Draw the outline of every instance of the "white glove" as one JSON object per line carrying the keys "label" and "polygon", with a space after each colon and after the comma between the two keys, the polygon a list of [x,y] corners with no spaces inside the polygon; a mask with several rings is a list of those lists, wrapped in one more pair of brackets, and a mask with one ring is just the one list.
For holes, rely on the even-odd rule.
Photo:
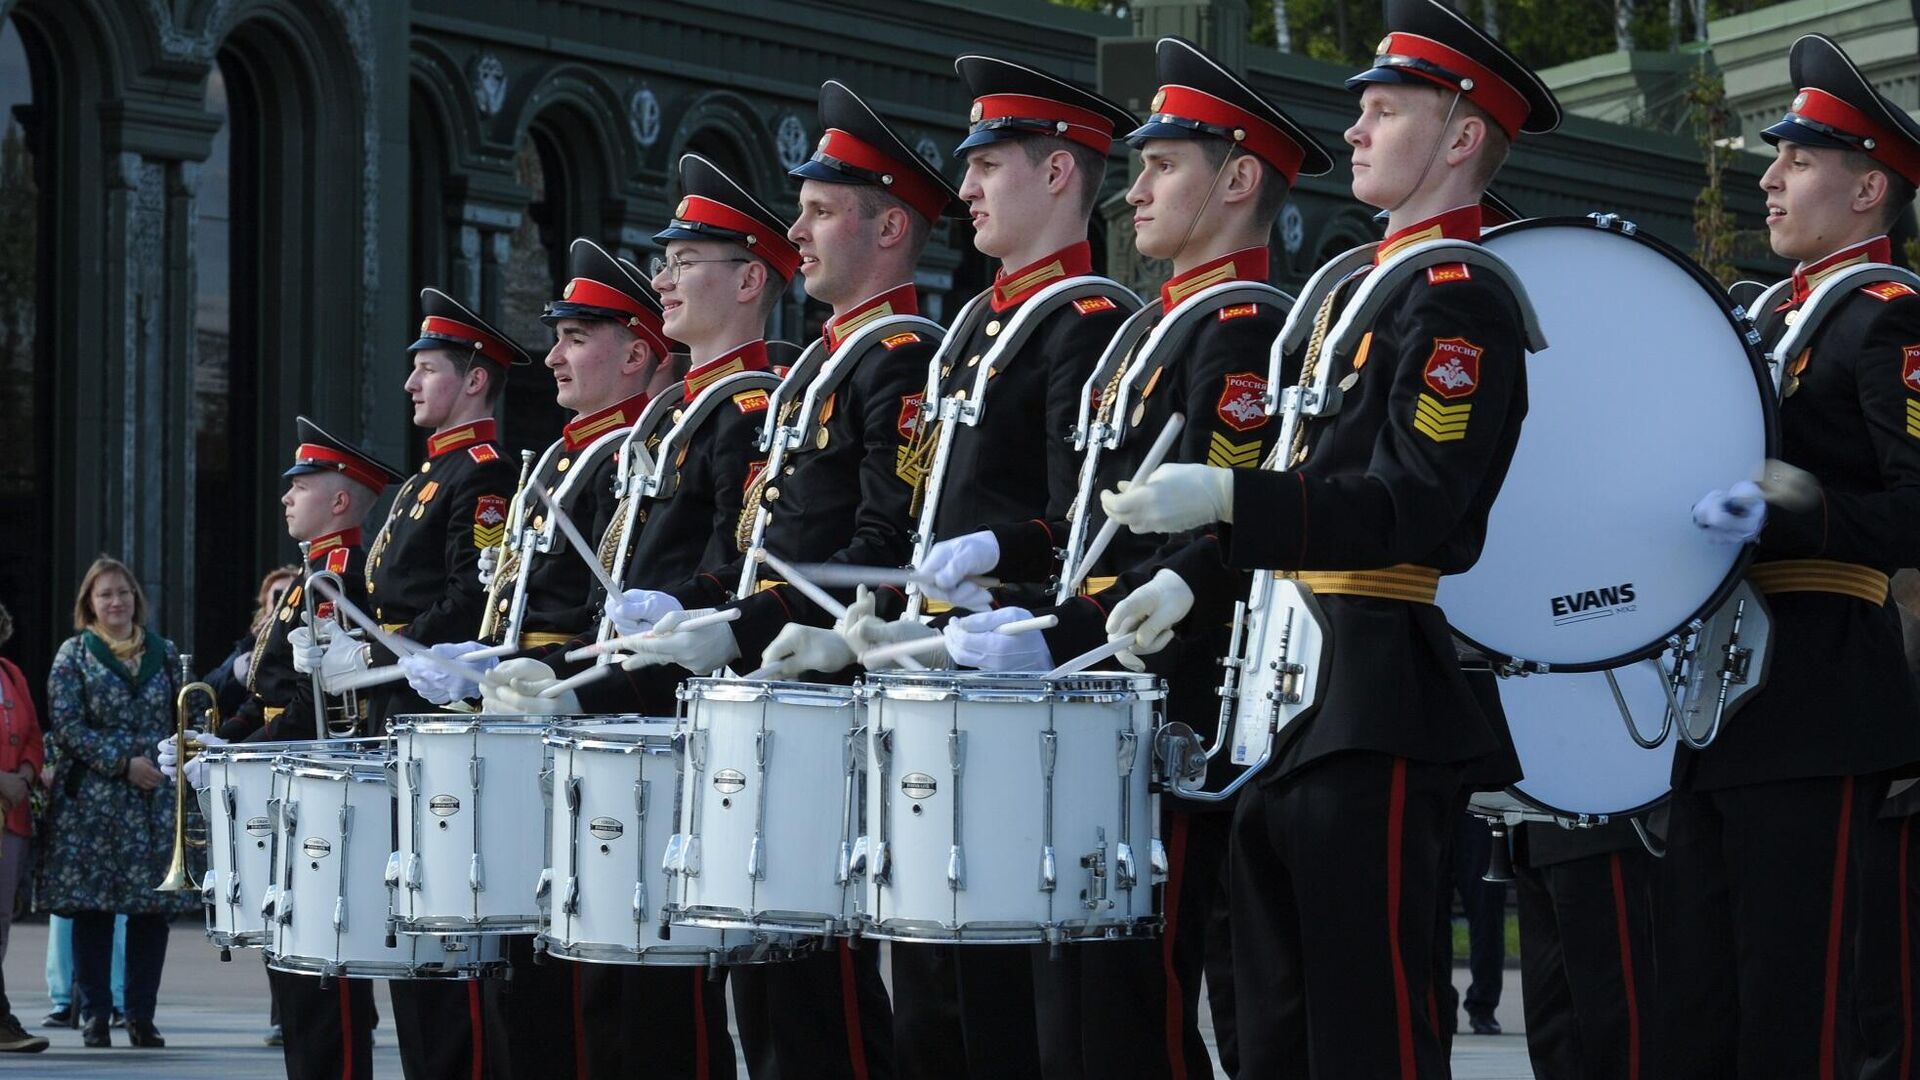
{"label": "white glove", "polygon": [[1055,665],[1042,631],[1030,630],[1015,634],[1000,634],[995,628],[1004,624],[1031,618],[1033,613],[1021,608],[1004,608],[970,615],[948,622],[944,632],[948,652],[956,665],[990,671],[1047,671]]}
{"label": "white glove", "polygon": [[617,635],[624,636],[643,632],[652,628],[667,614],[682,610],[680,602],[668,593],[654,590],[630,589],[607,601],[606,613],[613,623]]}
{"label": "white glove", "polygon": [[789,623],[762,653],[761,660],[761,674],[765,677],[778,680],[796,680],[803,672],[833,672],[854,664],[857,658],[846,640],[835,630]]}
{"label": "white glove", "polygon": [[1000,561],[1000,549],[996,537],[990,532],[982,530],[939,542],[930,549],[918,568],[921,573],[931,577],[933,582],[921,584],[924,595],[972,611],[990,610],[993,601],[986,589],[969,579],[992,571]]}
{"label": "white glove", "polygon": [[1116,492],[1101,492],[1101,505],[1107,516],[1138,534],[1177,533],[1218,521],[1233,522],[1233,470],[1207,465],[1174,463],[1161,465],[1141,484],[1122,482]]}
{"label": "white glove", "polygon": [[1190,586],[1177,574],[1163,567],[1149,582],[1133,592],[1114,607],[1105,624],[1110,642],[1132,635],[1133,644],[1116,655],[1121,663],[1137,672],[1146,669],[1139,656],[1159,652],[1172,640],[1172,628],[1190,612],[1194,598]]}
{"label": "white glove", "polygon": [[[289,633],[289,642],[294,646],[294,666],[297,672],[310,675],[317,665],[320,675],[323,692],[333,693],[332,687],[343,679],[367,669],[370,664],[370,649],[363,643],[355,640],[340,631],[337,626],[331,626],[327,645],[323,647],[311,644],[311,635],[306,627],[299,627]],[[304,635],[300,641],[294,639]]]}
{"label": "white glove", "polygon": [[[433,704],[443,705],[477,696],[479,692],[477,683],[461,677],[416,655],[399,659],[399,666],[405,671],[408,683],[416,693]],[[484,673],[498,664],[498,658],[489,656],[477,661],[459,661],[460,657],[485,647],[480,641],[431,645],[429,651],[435,656],[460,662]]]}
{"label": "white glove", "polygon": [[[289,631],[288,641],[292,654],[292,661],[295,672],[301,675],[310,675],[315,667],[320,666],[324,650],[314,643],[312,629],[303,625]],[[327,627],[329,638],[338,637],[339,626],[330,619],[322,619],[322,623]]]}
{"label": "white glove", "polygon": [[242,652],[234,657],[231,667],[234,678],[240,684],[245,684],[251,668],[251,652]]}
{"label": "white glove", "polygon": [[[170,735],[156,743],[156,762],[163,774],[172,779],[177,779],[179,770],[178,763],[179,753],[176,736]],[[196,754],[186,765],[187,782],[197,790],[206,786],[206,764],[201,754]],[[189,732],[188,736],[199,744],[199,748],[203,751],[207,748],[226,744],[226,740],[210,733]]]}
{"label": "white glove", "polygon": [[655,624],[652,632],[659,636],[644,638],[633,643],[630,650],[633,655],[622,665],[628,670],[663,664],[676,664],[690,671],[703,674],[723,667],[740,656],[738,644],[729,623],[714,623],[695,630],[681,631],[675,628],[693,617],[712,614],[715,608],[671,611]]}
{"label": "white glove", "polygon": [[577,694],[570,690],[551,698],[542,696],[542,691],[559,681],[553,669],[544,662],[521,656],[501,662],[487,672],[478,683],[484,713],[529,715],[576,714],[582,711]]}
{"label": "white glove", "polygon": [[1710,541],[1726,544],[1744,544],[1757,539],[1767,518],[1767,505],[1760,487],[1752,481],[1740,481],[1728,489],[1711,491],[1694,505],[1692,513],[1694,523],[1708,534]]}
{"label": "white glove", "polygon": [[[931,638],[944,640],[941,631],[917,619],[905,618],[891,622],[869,615],[840,632],[842,636],[863,665],[870,670],[890,670],[902,666],[900,658],[882,658],[869,663],[864,655],[877,648],[901,642]],[[951,668],[955,664],[943,644],[940,648],[912,654],[915,659],[928,668]]]}

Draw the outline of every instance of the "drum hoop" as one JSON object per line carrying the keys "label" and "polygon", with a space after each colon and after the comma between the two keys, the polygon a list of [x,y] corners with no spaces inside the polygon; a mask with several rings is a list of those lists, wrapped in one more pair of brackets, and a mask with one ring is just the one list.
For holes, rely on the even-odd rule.
{"label": "drum hoop", "polygon": [[545,737],[545,744],[558,749],[633,752],[672,753],[674,737],[671,725],[662,725],[670,729],[662,732],[598,733],[589,728],[567,727],[550,730]]}
{"label": "drum hoop", "polygon": [[864,699],[883,698],[898,700],[945,700],[951,698],[980,701],[1009,700],[1040,702],[1075,702],[1129,700],[1159,700],[1165,693],[1158,676],[1125,672],[1078,673],[1049,681],[1035,675],[944,671],[908,672],[867,672],[855,688]]}
{"label": "drum hoop", "polygon": [[519,734],[542,735],[550,725],[546,719],[475,718],[467,719],[404,720],[390,724],[390,732],[395,738],[410,734],[433,735],[461,735],[475,733],[512,735]]}
{"label": "drum hoop", "polygon": [[[1648,246],[1663,255],[1694,279],[1716,303],[1748,360],[1763,414],[1765,456],[1778,457],[1780,435],[1777,403],[1761,347],[1746,337],[1753,324],[1735,313],[1736,303],[1710,275],[1679,248],[1610,214],[1605,222],[1593,217],[1558,216],[1525,219],[1496,227],[1483,235],[1483,244],[1512,233],[1550,227],[1567,227],[1604,232]],[[1703,604],[1648,645],[1602,660],[1551,665],[1551,671],[1573,673],[1602,671],[1658,655],[1668,649],[1668,639],[1718,609],[1741,583],[1755,554],[1754,545],[1744,545],[1725,577]],[[1449,619],[1449,628],[1459,640],[1481,656],[1497,661],[1525,660],[1488,647],[1452,625]]]}
{"label": "drum hoop", "polygon": [[[1588,819],[1605,818],[1608,823],[1648,813],[1666,803],[1672,797],[1671,789],[1642,804],[1629,809],[1599,813],[1570,811],[1547,803],[1522,791],[1517,785],[1510,785],[1502,789],[1526,807],[1559,819]],[[1604,823],[1595,820],[1594,824]]]}
{"label": "drum hoop", "polygon": [[796,681],[754,680],[702,677],[685,680],[679,692],[682,699],[690,702],[698,700],[738,703],[772,700],[796,704],[830,706],[848,706],[854,703],[856,688],[842,685]]}
{"label": "drum hoop", "polygon": [[288,776],[327,780],[347,780],[361,782],[386,782],[388,760],[354,760],[335,765],[333,759],[284,754],[271,765],[274,773]]}

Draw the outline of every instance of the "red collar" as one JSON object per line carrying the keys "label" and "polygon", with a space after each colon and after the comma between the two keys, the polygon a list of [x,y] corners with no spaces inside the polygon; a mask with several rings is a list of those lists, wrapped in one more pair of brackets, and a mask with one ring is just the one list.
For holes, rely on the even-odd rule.
{"label": "red collar", "polygon": [[649,398],[648,393],[642,392],[606,409],[576,418],[563,428],[563,445],[568,452],[577,451],[608,432],[629,426],[637,421]]}
{"label": "red collar", "polygon": [[822,328],[829,350],[836,350],[845,339],[864,325],[876,319],[897,315],[916,315],[919,311],[915,286],[910,281],[853,306],[846,315],[837,315]]}
{"label": "red collar", "polygon": [[770,368],[765,340],[756,340],[740,346],[713,360],[689,371],[684,378],[684,399],[689,403],[708,386],[726,376],[747,371],[763,371]]}
{"label": "red collar", "polygon": [[307,558],[309,563],[319,560],[328,553],[337,549],[362,546],[362,530],[358,526],[349,529],[325,535],[310,542],[307,553]]}
{"label": "red collar", "polygon": [[1027,266],[1012,270],[1001,269],[996,275],[990,303],[994,313],[1001,313],[1022,303],[1045,286],[1068,277],[1088,275],[1092,272],[1091,250],[1088,242],[1082,241],[1055,252]]}
{"label": "red collar", "polygon": [[1814,290],[1835,273],[1846,268],[1871,262],[1886,263],[1891,261],[1890,240],[1885,234],[1839,250],[1814,262],[1801,264],[1792,274],[1792,294],[1787,306],[1797,305],[1806,301]]}
{"label": "red collar", "polygon": [[1417,243],[1440,239],[1454,239],[1478,242],[1482,232],[1482,212],[1478,203],[1446,211],[1395,232],[1384,239],[1376,250],[1374,261],[1376,266],[1400,250]]}
{"label": "red collar", "polygon": [[1267,282],[1269,273],[1269,250],[1265,246],[1245,248],[1220,257],[1170,279],[1161,287],[1162,310],[1170,310],[1182,301],[1202,289],[1228,281],[1239,280]]}
{"label": "red collar", "polygon": [[485,418],[447,430],[439,432],[429,438],[427,445],[428,455],[432,458],[479,443],[496,441],[496,421],[491,418]]}

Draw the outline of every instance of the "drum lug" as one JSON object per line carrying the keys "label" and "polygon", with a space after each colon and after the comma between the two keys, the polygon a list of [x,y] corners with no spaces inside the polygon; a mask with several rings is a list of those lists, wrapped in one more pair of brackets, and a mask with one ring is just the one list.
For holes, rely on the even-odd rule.
{"label": "drum lug", "polygon": [[346,923],[346,901],[344,897],[336,897],[332,917],[332,925],[336,932],[344,931]]}
{"label": "drum lug", "polygon": [[852,877],[864,874],[868,855],[868,837],[863,835],[856,838],[849,848],[843,841],[840,871],[837,883],[846,884]]}
{"label": "drum lug", "polygon": [[562,913],[569,916],[576,916],[579,910],[578,905],[579,896],[578,879],[574,877],[568,877],[566,883],[562,903]]}
{"label": "drum lug", "polygon": [[645,884],[644,880],[636,881],[632,901],[632,915],[633,921],[637,926],[647,922]]}
{"label": "drum lug", "polygon": [[879,884],[888,884],[890,880],[890,857],[889,844],[883,840],[874,845],[873,858],[872,880]]}
{"label": "drum lug", "polygon": [[411,758],[404,763],[404,771],[407,785],[409,790],[417,794],[420,788],[421,761],[416,758]]}
{"label": "drum lug", "polygon": [[965,890],[965,864],[963,846],[955,842],[950,848],[946,874],[950,889],[954,891]]}
{"label": "drum lug", "polygon": [[690,768],[696,773],[704,773],[706,762],[707,741],[706,732],[697,730],[689,735],[687,741],[687,756]]}
{"label": "drum lug", "polygon": [[1170,877],[1170,861],[1163,842],[1157,837],[1151,841],[1150,852],[1150,864],[1153,877],[1153,884],[1163,884]]}
{"label": "drum lug", "polygon": [[1135,887],[1138,881],[1136,867],[1131,845],[1123,842],[1117,845],[1115,860],[1115,884],[1120,889],[1129,890]]}
{"label": "drum lug", "polygon": [[534,894],[537,905],[544,911],[550,910],[550,901],[552,892],[553,878],[552,868],[543,868],[538,877]]}
{"label": "drum lug", "polygon": [[423,865],[421,857],[417,851],[409,855],[405,871],[404,883],[409,890],[416,891],[421,888],[423,876],[422,869]]}
{"label": "drum lug", "polygon": [[1126,778],[1132,774],[1136,765],[1138,742],[1138,733],[1129,730],[1118,733],[1117,759],[1118,775]]}
{"label": "drum lug", "polygon": [[764,880],[765,874],[764,868],[763,837],[757,833],[751,840],[747,861],[747,874],[753,880],[757,881]]}
{"label": "drum lug", "polygon": [[477,794],[482,787],[484,767],[484,759],[476,755],[469,759],[469,780],[471,790]]}
{"label": "drum lug", "polygon": [[662,855],[661,865],[664,872],[670,876],[683,872],[683,856],[686,834],[677,832],[670,835]]}
{"label": "drum lug", "polygon": [[1106,905],[1108,890],[1108,863],[1105,831],[1104,827],[1096,829],[1096,850],[1080,856],[1080,866],[1089,872],[1087,888],[1082,892],[1083,907],[1089,910],[1098,910]]}
{"label": "drum lug", "polygon": [[569,777],[565,783],[564,794],[567,809],[570,814],[577,816],[581,800],[581,777]]}
{"label": "drum lug", "polygon": [[470,889],[474,892],[481,892],[485,890],[482,857],[479,852],[474,852],[471,857],[469,875]]}
{"label": "drum lug", "polygon": [[403,854],[397,850],[389,854],[383,877],[385,885],[390,891],[400,887],[403,864]]}
{"label": "drum lug", "polygon": [[701,868],[701,849],[699,836],[688,837],[682,849],[682,872],[689,877],[699,877]]}
{"label": "drum lug", "polygon": [[1040,880],[1040,889],[1044,892],[1053,892],[1057,887],[1057,865],[1055,849],[1050,845],[1043,847]]}
{"label": "drum lug", "polygon": [[264,922],[271,923],[278,921],[276,915],[276,904],[278,896],[278,887],[270,884],[263,894],[260,909],[260,914]]}

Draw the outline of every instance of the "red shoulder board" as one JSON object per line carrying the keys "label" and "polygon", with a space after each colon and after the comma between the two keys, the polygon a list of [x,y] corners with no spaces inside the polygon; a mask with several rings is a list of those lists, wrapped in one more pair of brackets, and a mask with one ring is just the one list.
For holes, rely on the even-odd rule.
{"label": "red shoulder board", "polygon": [[919,334],[915,332],[905,332],[883,339],[881,343],[884,348],[890,351],[902,346],[919,342],[921,339]]}
{"label": "red shoulder board", "polygon": [[1074,301],[1072,305],[1081,316],[1085,316],[1104,311],[1114,310],[1117,306],[1109,297],[1091,297]]}
{"label": "red shoulder board", "polygon": [[341,547],[328,553],[326,561],[326,569],[337,574],[344,573],[348,567],[351,552],[349,548]]}
{"label": "red shoulder board", "polygon": [[732,400],[741,413],[748,414],[765,410],[768,406],[769,400],[766,391],[759,389],[755,389],[733,395]]}
{"label": "red shoulder board", "polygon": [[1478,387],[1479,365],[1484,349],[1460,337],[1434,339],[1432,350],[1424,365],[1424,379],[1428,387],[1443,399],[1453,399],[1471,395]]}
{"label": "red shoulder board", "polygon": [[473,461],[483,463],[499,460],[500,456],[492,444],[482,443],[469,448],[468,452]]}
{"label": "red shoulder board", "polygon": [[1430,267],[1427,271],[1427,275],[1430,286],[1451,282],[1469,280],[1471,276],[1468,267],[1463,263],[1454,263]]}
{"label": "red shoulder board", "polygon": [[1256,372],[1242,372],[1227,375],[1222,393],[1216,404],[1217,415],[1222,422],[1236,431],[1243,433],[1266,423],[1268,419],[1263,404],[1267,388],[1267,379]]}
{"label": "red shoulder board", "polygon": [[901,438],[912,438],[917,432],[920,422],[925,393],[921,391],[902,397],[897,422],[897,432]]}
{"label": "red shoulder board", "polygon": [[1902,297],[1916,295],[1915,290],[1903,283],[1895,281],[1887,281],[1863,287],[1861,291],[1884,302],[1888,302]]}
{"label": "red shoulder board", "polygon": [[1259,310],[1259,306],[1256,302],[1226,307],[1219,310],[1217,317],[1220,322],[1256,315]]}

